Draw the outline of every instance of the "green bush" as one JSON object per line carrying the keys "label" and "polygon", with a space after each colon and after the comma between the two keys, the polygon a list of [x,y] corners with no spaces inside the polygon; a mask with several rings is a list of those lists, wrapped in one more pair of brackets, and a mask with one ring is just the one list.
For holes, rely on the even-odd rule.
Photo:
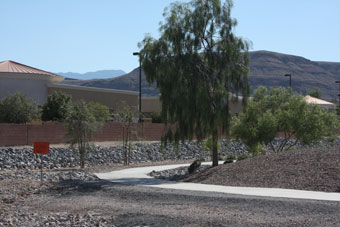
{"label": "green bush", "polygon": [[[202,142],[202,147],[205,151],[209,152],[212,151],[213,145],[213,140],[211,135],[210,137],[209,137]],[[217,144],[217,149],[220,150],[221,150],[221,145],[219,141]]]}
{"label": "green bush", "polygon": [[37,105],[31,100],[27,98],[24,94],[20,93],[15,93],[15,94],[7,96],[7,97],[0,101],[0,123],[25,123],[30,122],[39,118],[38,115]]}
{"label": "green bush", "polygon": [[321,99],[319,98],[321,98],[321,93],[320,89],[314,89],[309,91],[308,90],[307,95],[317,98]]}
{"label": "green bush", "polygon": [[[237,138],[242,140],[246,144],[248,151],[256,154],[261,150],[261,146],[265,146],[269,145],[274,152],[278,152],[295,145],[299,142],[306,145],[314,143],[325,137],[334,137],[337,128],[339,123],[335,115],[316,105],[306,103],[302,95],[294,94],[291,89],[278,88],[268,91],[265,87],[261,87],[254,92],[254,99],[250,101],[243,114],[234,122],[233,131]],[[278,133],[283,133],[284,136],[280,142],[279,146],[274,146],[273,142]],[[286,145],[290,139],[296,140],[293,144]]]}
{"label": "green bush", "polygon": [[151,115],[152,121],[152,123],[162,123],[161,112],[159,111],[153,111]]}
{"label": "green bush", "polygon": [[62,92],[56,91],[54,92],[48,96],[47,100],[43,106],[42,107],[42,111],[41,120],[44,121],[61,121],[61,122],[65,121],[71,109],[72,105],[71,96],[68,95]]}
{"label": "green bush", "polygon": [[250,157],[248,154],[241,154],[243,155],[239,155],[237,158],[238,162],[239,161],[246,159]]}
{"label": "green bush", "polygon": [[93,114],[96,120],[96,121],[105,122],[110,121],[111,117],[110,115],[110,111],[108,107],[99,103],[95,102],[90,102],[86,105]]}
{"label": "green bush", "polygon": [[79,103],[75,103],[72,107],[70,112],[66,120],[68,127],[68,132],[69,142],[72,147],[78,149],[80,160],[80,164],[81,168],[84,168],[86,159],[89,152],[93,150],[93,146],[90,142],[95,132],[103,125],[102,122],[97,121],[92,111],[88,107],[84,101],[80,101]]}
{"label": "green bush", "polygon": [[225,157],[225,161],[224,164],[229,163],[233,163],[234,161],[235,159],[236,161],[236,156],[231,154],[228,154],[226,158]]}

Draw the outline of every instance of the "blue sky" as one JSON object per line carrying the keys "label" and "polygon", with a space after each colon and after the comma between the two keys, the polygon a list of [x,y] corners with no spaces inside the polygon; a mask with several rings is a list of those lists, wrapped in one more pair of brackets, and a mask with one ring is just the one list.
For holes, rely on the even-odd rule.
{"label": "blue sky", "polygon": [[[0,61],[11,60],[52,72],[77,72],[81,73],[107,69],[119,69],[129,72],[138,66],[138,58],[132,55],[133,51],[138,51],[137,43],[148,33],[155,37],[159,36],[158,30],[159,22],[163,20],[162,14],[164,8],[174,0],[31,0],[1,0],[2,11],[0,15],[1,26],[0,39]],[[302,56],[311,60],[340,62],[340,0],[234,0],[234,8],[231,15],[238,20],[238,25],[235,30],[236,34],[251,41],[253,45],[252,50],[266,50]]]}

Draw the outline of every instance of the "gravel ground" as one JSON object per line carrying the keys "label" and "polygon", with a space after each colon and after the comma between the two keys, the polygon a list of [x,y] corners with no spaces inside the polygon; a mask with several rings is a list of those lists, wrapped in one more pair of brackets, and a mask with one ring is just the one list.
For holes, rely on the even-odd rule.
{"label": "gravel ground", "polygon": [[[121,185],[100,180],[91,173],[126,168],[119,164],[109,166],[88,168],[81,170],[74,168],[44,171],[44,182],[40,183],[40,172],[36,170],[12,170],[0,171],[0,226],[175,226],[340,226],[339,202],[334,202],[273,198],[175,190]],[[188,181],[243,186],[278,187],[285,187],[310,190],[335,191],[339,190],[340,152],[340,146],[334,146],[321,149],[290,151],[247,159],[231,164],[221,165],[215,168],[203,167],[193,175],[187,176],[185,170],[176,170],[179,174],[173,179],[177,180],[183,177]],[[129,167],[148,165],[171,164],[177,163],[176,162],[140,163]],[[163,177],[174,177],[173,170],[159,174]]]}
{"label": "gravel ground", "polygon": [[[85,181],[81,182],[67,181],[63,182],[47,183],[41,188],[28,195],[22,196],[10,203],[5,203],[1,209],[5,211],[0,213],[0,226],[339,226],[340,220],[338,213],[340,203],[302,200],[262,198],[247,196],[229,195],[217,193],[212,193],[157,189],[153,188],[121,185],[100,181]],[[22,188],[28,184],[20,182],[16,185]],[[29,186],[35,188],[34,184]]]}
{"label": "gravel ground", "polygon": [[[1,172],[0,189],[0,226],[340,226],[340,217],[338,213],[340,202],[333,202],[272,198],[268,198],[217,193],[197,192],[122,185],[100,180],[90,173],[101,170],[94,168],[82,170],[77,169],[53,171],[46,172],[43,184],[39,181],[39,171],[27,172],[28,171]],[[122,166],[117,166],[112,168],[120,169]]]}

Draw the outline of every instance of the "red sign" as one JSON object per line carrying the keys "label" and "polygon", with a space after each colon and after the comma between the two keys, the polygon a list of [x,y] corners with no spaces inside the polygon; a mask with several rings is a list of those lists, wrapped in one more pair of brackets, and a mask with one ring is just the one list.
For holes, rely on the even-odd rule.
{"label": "red sign", "polygon": [[34,142],[34,154],[49,154],[49,142]]}

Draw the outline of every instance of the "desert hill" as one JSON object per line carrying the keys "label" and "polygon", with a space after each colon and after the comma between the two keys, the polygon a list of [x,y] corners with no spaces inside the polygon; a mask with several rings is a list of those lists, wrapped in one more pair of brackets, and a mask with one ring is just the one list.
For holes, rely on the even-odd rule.
{"label": "desert hill", "polygon": [[[312,61],[302,57],[267,51],[255,51],[249,53],[250,61],[250,72],[249,76],[252,87],[253,90],[261,85],[269,87],[277,87],[281,86],[285,87],[289,87],[289,78],[283,75],[288,73],[292,74],[292,86],[295,91],[304,94],[308,91],[314,89],[319,88],[322,94],[322,98],[326,100],[333,101],[337,98],[338,91],[338,87],[335,83],[335,80],[340,80],[340,63],[332,62],[324,62]],[[138,84],[139,68],[135,68],[132,72],[118,77],[107,79],[82,80],[74,81],[68,80],[63,83],[84,86],[117,89],[138,91]],[[145,78],[144,72],[142,75],[142,92],[144,96],[154,96],[159,94],[155,84],[149,86]]]}
{"label": "desert hill", "polygon": [[100,71],[82,73],[66,72],[67,73],[60,72],[55,74],[60,75],[66,77],[64,78],[71,79],[85,80],[92,79],[103,79],[112,78],[126,74],[127,73],[121,70],[98,70]]}

